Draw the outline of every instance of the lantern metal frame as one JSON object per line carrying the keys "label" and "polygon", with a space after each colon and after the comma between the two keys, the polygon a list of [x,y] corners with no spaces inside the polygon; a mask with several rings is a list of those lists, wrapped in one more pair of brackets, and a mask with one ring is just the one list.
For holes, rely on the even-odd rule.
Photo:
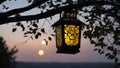
{"label": "lantern metal frame", "polygon": [[[57,52],[55,53],[62,53],[71,54],[75,54],[81,51],[78,49],[80,48],[81,38],[81,24],[82,22],[77,19],[77,15],[75,11],[71,10],[68,11],[64,11],[63,16],[61,13],[60,16],[60,20],[53,24],[52,27],[55,27],[56,35],[56,42]],[[78,26],[78,35],[77,36],[79,37],[76,37],[78,40],[77,44],[73,45],[70,45],[66,44],[65,39],[65,25],[70,26],[68,25],[73,26],[77,28]],[[68,14],[68,17],[66,14],[68,13],[72,13],[74,15]],[[57,31],[58,28],[59,31]],[[59,46],[58,44],[59,42]],[[70,16],[72,17],[69,17]]]}

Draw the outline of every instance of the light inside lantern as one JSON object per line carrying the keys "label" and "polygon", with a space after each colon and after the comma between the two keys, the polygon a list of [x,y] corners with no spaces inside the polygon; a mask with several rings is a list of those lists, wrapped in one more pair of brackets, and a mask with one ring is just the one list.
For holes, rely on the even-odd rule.
{"label": "light inside lantern", "polygon": [[65,23],[64,28],[65,28],[64,31],[64,36],[65,42],[67,45],[76,46],[78,44],[79,40],[79,26],[71,25],[66,25]]}
{"label": "light inside lantern", "polygon": [[59,26],[57,27],[56,28],[57,40],[57,42],[56,42],[59,47],[62,43],[62,31],[61,26]]}

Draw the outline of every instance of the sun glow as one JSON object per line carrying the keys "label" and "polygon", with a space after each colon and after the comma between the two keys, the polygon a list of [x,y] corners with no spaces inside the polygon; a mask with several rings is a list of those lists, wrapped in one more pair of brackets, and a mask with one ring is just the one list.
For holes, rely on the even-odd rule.
{"label": "sun glow", "polygon": [[38,53],[39,56],[43,56],[45,54],[43,50],[39,50]]}
{"label": "sun glow", "polygon": [[43,44],[41,45],[46,45],[46,41],[44,40],[40,42]]}

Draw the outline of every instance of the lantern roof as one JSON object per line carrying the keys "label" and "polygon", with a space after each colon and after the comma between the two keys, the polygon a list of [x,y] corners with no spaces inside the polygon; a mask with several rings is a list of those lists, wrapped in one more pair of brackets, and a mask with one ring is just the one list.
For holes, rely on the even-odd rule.
{"label": "lantern roof", "polygon": [[60,20],[59,20],[52,25],[52,27],[53,27],[64,24],[72,24],[80,26],[81,24],[85,24],[84,23],[77,19],[77,13],[75,9],[71,9],[73,10],[67,10],[60,13]]}
{"label": "lantern roof", "polygon": [[84,23],[82,22],[76,18],[75,17],[73,21],[69,20],[64,20],[63,18],[59,20],[52,25],[52,27],[53,27],[64,24],[70,24],[79,25],[79,26]]}

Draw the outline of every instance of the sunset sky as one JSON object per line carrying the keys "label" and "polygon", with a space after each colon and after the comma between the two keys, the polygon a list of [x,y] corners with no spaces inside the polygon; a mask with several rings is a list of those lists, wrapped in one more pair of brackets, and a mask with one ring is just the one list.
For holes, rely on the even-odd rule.
{"label": "sunset sky", "polygon": [[[46,24],[43,27],[48,30],[48,35],[44,34],[40,37],[38,38],[40,39],[35,39],[33,40],[31,39],[24,44],[22,43],[28,39],[28,38],[23,37],[23,33],[20,27],[16,32],[12,33],[12,28],[14,27],[15,23],[6,24],[0,25],[0,36],[1,36],[5,39],[7,44],[10,48],[15,46],[15,44],[18,50],[19,50],[17,54],[15,55],[17,55],[17,59],[15,60],[20,61],[25,61],[29,62],[27,61],[34,62],[112,62],[108,60],[103,56],[105,55],[100,55],[93,51],[94,47],[94,46],[90,44],[88,39],[84,39],[82,36],[81,41],[81,46],[80,51],[82,52],[73,55],[69,54],[57,54],[56,51],[57,50],[56,47],[55,37],[52,37],[52,41],[47,45],[42,45],[41,42],[43,39],[48,37],[50,32],[51,34],[52,32],[52,31],[50,27],[49,23],[46,23],[49,21],[46,21],[43,19],[41,20],[40,21],[39,27],[40,26],[43,24],[44,20]],[[19,0],[15,2],[16,1],[14,1],[3,3],[6,4],[8,7],[9,5],[11,10],[12,9],[18,7],[25,7],[23,6],[28,5],[27,1],[23,0]],[[38,8],[37,8],[33,10],[31,10],[28,12],[23,13],[24,15],[29,14],[36,14],[38,12]],[[58,15],[57,15],[55,16],[54,16],[52,21],[49,22],[53,23],[60,18],[58,18]],[[44,54],[43,56],[39,56],[38,53],[39,50],[44,50]],[[0,12],[2,9],[2,5],[0,5]],[[21,22],[24,23],[26,22]],[[4,11],[6,11],[5,9]]]}

